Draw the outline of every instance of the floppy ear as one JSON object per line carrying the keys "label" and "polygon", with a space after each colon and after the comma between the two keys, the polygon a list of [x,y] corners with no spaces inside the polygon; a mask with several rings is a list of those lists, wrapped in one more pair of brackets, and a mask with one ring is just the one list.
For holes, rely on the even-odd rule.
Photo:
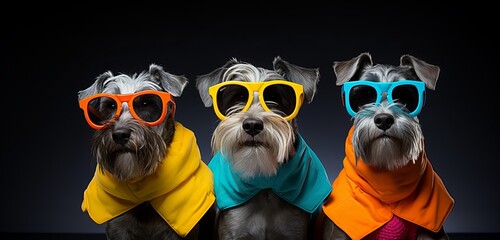
{"label": "floppy ear", "polygon": [[92,95],[95,94],[102,92],[104,87],[104,81],[113,76],[114,75],[110,72],[112,71],[107,71],[98,76],[94,82],[91,86],[85,89],[78,92],[78,100],[80,100]]}
{"label": "floppy ear", "polygon": [[348,81],[359,75],[360,71],[364,67],[368,65],[373,65],[372,59],[369,53],[365,52],[350,60],[346,61],[335,61],[333,65],[333,69],[336,76],[336,85],[339,86]]}
{"label": "floppy ear", "polygon": [[319,68],[306,68],[291,64],[285,61],[278,56],[273,60],[273,69],[286,79],[299,84],[303,85],[304,89],[305,101],[308,103],[312,102],[316,92],[320,74],[319,73]]}
{"label": "floppy ear", "polygon": [[413,68],[417,76],[421,80],[425,83],[427,88],[434,90],[439,76],[440,71],[439,67],[428,63],[419,59],[408,54],[406,54],[401,56],[400,61],[400,66],[408,66]]}
{"label": "floppy ear", "polygon": [[196,86],[199,92],[199,94],[206,108],[212,106],[212,100],[209,94],[208,89],[209,87],[219,83],[223,81],[222,80],[224,74],[227,70],[230,67],[238,63],[240,61],[236,60],[238,59],[232,58],[224,65],[222,67],[218,68],[207,74],[201,75],[199,75],[196,79]]}
{"label": "floppy ear", "polygon": [[181,75],[176,75],[165,72],[161,66],[152,63],[149,67],[149,74],[163,89],[171,94],[175,97],[179,97],[182,93],[184,89],[188,82],[187,78]]}

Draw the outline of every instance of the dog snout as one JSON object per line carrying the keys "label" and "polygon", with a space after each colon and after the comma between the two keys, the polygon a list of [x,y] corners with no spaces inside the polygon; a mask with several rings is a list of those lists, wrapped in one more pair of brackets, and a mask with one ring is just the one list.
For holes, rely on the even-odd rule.
{"label": "dog snout", "polygon": [[114,141],[118,144],[124,145],[125,144],[129,141],[131,134],[131,130],[129,129],[122,128],[118,129],[115,129],[112,134],[112,137]]}
{"label": "dog snout", "polygon": [[374,122],[376,126],[380,129],[385,131],[386,130],[390,128],[394,123],[394,118],[391,114],[385,113],[379,113],[381,114],[377,114],[374,118]]}
{"label": "dog snout", "polygon": [[243,125],[242,126],[245,132],[250,135],[253,136],[257,135],[259,133],[263,130],[263,121],[259,119],[253,118],[248,118],[243,121]]}

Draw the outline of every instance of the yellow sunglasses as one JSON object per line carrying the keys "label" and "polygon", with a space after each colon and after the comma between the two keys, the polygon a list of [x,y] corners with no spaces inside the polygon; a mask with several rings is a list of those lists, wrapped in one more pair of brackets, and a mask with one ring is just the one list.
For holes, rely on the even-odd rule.
{"label": "yellow sunglasses", "polygon": [[209,87],[209,93],[212,98],[214,110],[219,119],[224,120],[230,115],[237,112],[244,112],[248,110],[253,102],[254,92],[258,92],[260,103],[265,111],[277,113],[282,116],[285,120],[289,121],[297,115],[303,102],[303,86],[293,82],[282,80],[270,80],[272,81],[256,82],[227,81]]}

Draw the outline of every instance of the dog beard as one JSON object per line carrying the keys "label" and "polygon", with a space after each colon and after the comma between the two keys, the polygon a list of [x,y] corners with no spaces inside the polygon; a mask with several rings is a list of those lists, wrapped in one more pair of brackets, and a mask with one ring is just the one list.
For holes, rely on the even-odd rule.
{"label": "dog beard", "polygon": [[166,154],[167,145],[161,136],[154,128],[144,126],[129,120],[125,126],[132,131],[129,140],[124,144],[118,144],[113,139],[113,132],[116,128],[114,123],[110,124],[109,127],[96,131],[92,140],[92,152],[95,159],[101,168],[101,170],[106,170],[119,180],[126,181],[135,179],[147,176],[155,172],[159,163],[163,160]]}
{"label": "dog beard", "polygon": [[387,136],[382,136],[362,146],[355,147],[355,149],[362,149],[360,155],[365,162],[369,165],[378,169],[390,170],[399,168],[405,166],[409,161],[409,160],[402,151],[401,142],[397,139],[392,138]]}
{"label": "dog beard", "polygon": [[276,114],[269,112],[261,112],[257,114],[261,118],[264,124],[264,129],[259,133],[252,137],[243,130],[242,125],[243,120],[249,117],[247,113],[235,113],[220,123],[215,130],[212,139],[212,148],[215,152],[219,151],[231,161],[234,169],[240,173],[242,178],[250,178],[258,175],[267,176],[272,176],[276,174],[280,164],[286,162],[290,156],[294,154],[293,142],[295,141],[295,136],[291,124]]}
{"label": "dog beard", "polygon": [[[423,136],[420,125],[417,118],[411,118],[406,115],[398,108],[393,104],[382,104],[379,106],[372,105],[360,111],[354,120],[355,130],[353,137],[353,145],[356,158],[361,157],[365,163],[375,168],[385,170],[394,170],[406,166],[411,160],[414,164],[423,150],[422,144]],[[374,116],[380,113],[390,113],[395,119],[391,127],[384,131],[378,128],[374,123]]]}

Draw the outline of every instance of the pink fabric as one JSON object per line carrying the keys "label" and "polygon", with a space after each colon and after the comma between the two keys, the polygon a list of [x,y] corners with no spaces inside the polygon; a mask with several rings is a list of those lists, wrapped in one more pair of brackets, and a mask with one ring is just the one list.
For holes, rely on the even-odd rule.
{"label": "pink fabric", "polygon": [[384,225],[364,238],[362,239],[367,240],[409,240],[416,239],[416,233],[419,226],[409,222],[394,215],[392,219]]}

